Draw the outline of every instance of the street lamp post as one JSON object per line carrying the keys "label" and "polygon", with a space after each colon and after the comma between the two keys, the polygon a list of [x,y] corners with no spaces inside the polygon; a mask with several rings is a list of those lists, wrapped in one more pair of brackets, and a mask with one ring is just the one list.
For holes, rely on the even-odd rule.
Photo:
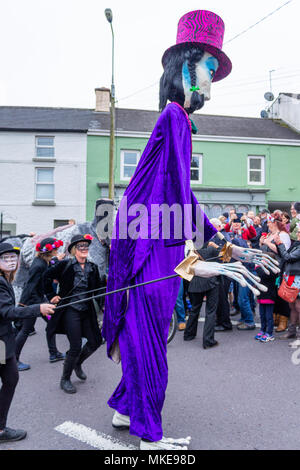
{"label": "street lamp post", "polygon": [[[272,73],[275,72],[275,69],[269,71],[270,88],[270,93],[272,93]],[[273,120],[273,106],[272,104],[271,109],[272,109],[271,113],[271,117]]]}
{"label": "street lamp post", "polygon": [[114,73],[114,34],[113,30],[112,21],[113,17],[111,9],[105,9],[105,15],[107,20],[110,24],[112,33],[112,77],[110,97],[110,140],[109,163],[109,199],[114,200],[114,158],[115,136],[115,96]]}

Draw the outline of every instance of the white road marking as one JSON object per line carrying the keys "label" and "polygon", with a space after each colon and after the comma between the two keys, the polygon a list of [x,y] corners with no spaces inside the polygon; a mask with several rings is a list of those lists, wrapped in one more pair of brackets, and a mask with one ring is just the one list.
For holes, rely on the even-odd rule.
{"label": "white road marking", "polygon": [[92,429],[81,424],[75,423],[70,421],[66,421],[60,425],[55,428],[55,430],[67,436],[71,437],[87,444],[95,448],[102,450],[138,450],[138,448],[134,446],[129,444],[125,444],[118,440],[110,436],[103,433],[100,433]]}

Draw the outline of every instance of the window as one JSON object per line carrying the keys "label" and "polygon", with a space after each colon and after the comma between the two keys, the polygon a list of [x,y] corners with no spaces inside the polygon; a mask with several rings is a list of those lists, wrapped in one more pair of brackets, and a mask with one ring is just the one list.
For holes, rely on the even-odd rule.
{"label": "window", "polygon": [[64,226],[69,224],[69,219],[54,219],[53,224],[53,228],[55,229],[59,227]]}
{"label": "window", "polygon": [[35,201],[50,201],[54,200],[54,168],[36,168],[35,192]]}
{"label": "window", "polygon": [[38,136],[36,136],[36,155],[35,153],[36,158],[55,158],[54,147],[54,137]]}
{"label": "window", "polygon": [[122,150],[121,153],[121,180],[130,180],[134,173],[140,158],[140,153],[139,151],[131,150]]}
{"label": "window", "polygon": [[16,235],[16,228],[17,228],[16,224],[4,223],[2,223],[2,228],[0,224],[0,239],[7,237]]}
{"label": "window", "polygon": [[192,155],[191,168],[191,182],[193,183],[197,183],[202,184],[202,161],[203,155],[201,154],[194,154]]}
{"label": "window", "polygon": [[248,184],[251,185],[264,185],[265,183],[265,157],[263,156],[248,156]]}

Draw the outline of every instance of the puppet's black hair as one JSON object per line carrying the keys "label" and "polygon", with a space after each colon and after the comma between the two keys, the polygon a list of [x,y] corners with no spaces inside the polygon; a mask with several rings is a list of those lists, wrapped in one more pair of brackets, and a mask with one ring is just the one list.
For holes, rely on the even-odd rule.
{"label": "puppet's black hair", "polygon": [[168,100],[178,102],[182,107],[184,104],[185,98],[182,80],[182,67],[185,61],[188,61],[188,66],[191,79],[191,86],[196,86],[196,75],[195,64],[203,57],[204,51],[198,47],[187,44],[170,52],[165,65],[164,72],[160,80],[159,103],[159,110],[162,111],[166,105]]}

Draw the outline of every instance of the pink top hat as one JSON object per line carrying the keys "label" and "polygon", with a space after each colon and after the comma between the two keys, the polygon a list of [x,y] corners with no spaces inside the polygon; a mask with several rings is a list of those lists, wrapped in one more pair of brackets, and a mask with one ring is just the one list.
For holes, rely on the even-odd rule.
{"label": "pink top hat", "polygon": [[219,66],[213,80],[215,82],[224,78],[229,75],[232,69],[232,64],[230,60],[222,50],[225,27],[223,20],[216,14],[212,12],[204,10],[198,10],[189,12],[182,16],[178,23],[177,38],[176,44],[165,51],[162,61],[164,68],[170,52],[187,44],[199,46],[203,50],[212,54],[219,62]]}

